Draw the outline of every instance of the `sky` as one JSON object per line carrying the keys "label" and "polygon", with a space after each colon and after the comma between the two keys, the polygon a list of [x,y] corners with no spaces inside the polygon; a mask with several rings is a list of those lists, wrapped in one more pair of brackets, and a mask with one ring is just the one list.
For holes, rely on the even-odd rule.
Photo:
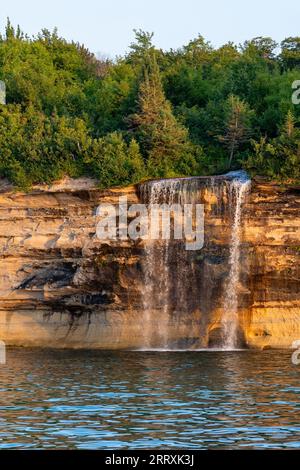
{"label": "sky", "polygon": [[163,49],[178,48],[201,34],[215,46],[219,46],[229,41],[240,43],[257,36],[269,36],[278,41],[290,36],[300,35],[300,0],[147,0],[46,0],[0,0],[0,30],[3,31],[8,16],[14,25],[20,24],[22,30],[30,35],[37,34],[43,27],[52,30],[56,26],[61,36],[82,43],[98,55],[112,58],[125,53],[134,38],[133,29],[141,29],[155,33],[153,41],[156,46]]}

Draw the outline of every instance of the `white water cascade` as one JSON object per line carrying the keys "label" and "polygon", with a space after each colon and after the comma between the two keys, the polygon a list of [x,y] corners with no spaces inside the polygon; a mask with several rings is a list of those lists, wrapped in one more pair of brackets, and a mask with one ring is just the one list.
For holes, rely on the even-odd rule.
{"label": "white water cascade", "polygon": [[222,349],[232,350],[238,348],[238,290],[240,279],[240,235],[241,227],[242,205],[248,192],[252,183],[245,172],[231,172],[227,176],[231,174],[235,177],[231,182],[229,188],[229,199],[228,203],[232,214],[232,223],[230,247],[229,262],[229,273],[225,288],[225,294],[222,319]]}
{"label": "white water cascade", "polygon": [[229,173],[223,176],[209,177],[180,178],[150,181],[141,184],[139,189],[141,200],[148,205],[161,204],[168,206],[175,204],[188,204],[205,203],[205,197],[209,194],[215,202],[210,208],[210,217],[221,220],[228,228],[230,232],[229,254],[224,260],[224,265],[228,266],[228,274],[226,280],[214,279],[213,241],[206,239],[204,248],[196,252],[186,250],[184,241],[170,239],[146,240],[144,247],[143,271],[144,283],[142,295],[144,311],[142,321],[143,349],[196,349],[209,347],[209,337],[208,326],[211,315],[215,308],[216,296],[222,304],[221,333],[214,347],[225,349],[234,349],[238,347],[238,291],[240,276],[240,238],[243,202],[250,187],[250,180],[244,171]]}
{"label": "white water cascade", "polygon": [[[153,345],[153,337],[156,337],[155,344],[164,349],[169,348],[169,329],[170,315],[174,309],[174,302],[171,300],[175,289],[177,294],[182,295],[183,288],[178,283],[178,272],[182,273],[185,269],[183,263],[178,265],[177,260],[172,259],[174,247],[171,243],[171,239],[160,239],[158,240],[149,240],[145,245],[145,258],[143,267],[145,283],[145,288],[143,296],[144,318],[145,325],[143,331],[145,348],[151,348]],[[186,201],[186,195],[182,186],[182,181],[178,179],[171,180],[158,180],[142,186],[142,199],[148,203],[149,207],[158,204],[163,204],[168,207],[182,199],[182,201]],[[177,298],[178,307],[184,299]],[[182,251],[178,246],[176,251]]]}

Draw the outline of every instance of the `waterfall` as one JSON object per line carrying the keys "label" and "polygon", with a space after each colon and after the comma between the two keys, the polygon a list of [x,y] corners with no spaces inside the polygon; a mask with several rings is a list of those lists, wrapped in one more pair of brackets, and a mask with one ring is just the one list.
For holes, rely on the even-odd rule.
{"label": "waterfall", "polygon": [[[170,263],[169,240],[150,240],[145,244],[145,258],[143,267],[145,282],[145,288],[143,297],[144,319],[143,332],[145,348],[151,348],[154,331],[159,338],[158,343],[162,348],[168,348],[168,330],[170,294]],[[174,182],[170,181],[168,185],[161,181],[157,181],[152,183],[149,187],[143,186],[144,191],[143,198],[150,206],[156,204],[165,204],[172,205],[175,193]],[[159,314],[155,316],[156,304],[159,304]],[[146,196],[146,190],[149,190]]]}
{"label": "waterfall", "polygon": [[250,188],[251,182],[245,172],[231,172],[227,176],[233,175],[234,179],[230,182],[229,189],[229,198],[228,202],[230,210],[232,214],[232,223],[229,260],[229,273],[225,288],[225,294],[222,319],[221,321],[222,327],[222,349],[235,349],[239,346],[238,335],[238,290],[240,278],[240,237],[241,225],[242,205],[246,195]]}
{"label": "waterfall", "polygon": [[[144,314],[143,319],[143,335],[145,348],[160,348],[167,349],[171,347],[169,339],[170,325],[174,329],[184,316],[187,311],[192,309],[190,305],[192,301],[190,293],[196,300],[197,292],[197,281],[186,283],[187,277],[194,278],[193,265],[190,254],[185,248],[185,242],[172,239],[147,240],[145,244],[145,255],[143,265],[144,282],[143,299]],[[189,204],[197,200],[198,186],[198,179],[188,178],[181,179],[180,178],[146,182],[140,186],[140,196],[143,202],[148,204],[148,207],[158,204],[171,208],[173,204]]]}
{"label": "waterfall", "polygon": [[[242,205],[251,182],[245,172],[231,172],[226,175],[213,177],[200,177],[167,179],[148,181],[139,185],[139,194],[142,202],[148,205],[161,204],[170,207],[174,204],[205,204],[208,208],[210,218],[228,226],[230,241],[229,255],[224,262],[228,267],[228,276],[224,284],[224,277],[214,278],[216,265],[211,262],[214,241],[209,240],[205,231],[205,245],[203,249],[195,252],[186,250],[184,241],[171,239],[145,240],[144,245],[145,255],[143,259],[143,288],[142,293],[143,305],[142,332],[144,349],[190,349],[207,348],[209,343],[209,318],[215,309],[216,297],[222,304],[221,333],[217,346],[226,349],[237,348],[238,318],[238,287],[240,275],[240,232]],[[207,198],[214,201],[206,204]]]}

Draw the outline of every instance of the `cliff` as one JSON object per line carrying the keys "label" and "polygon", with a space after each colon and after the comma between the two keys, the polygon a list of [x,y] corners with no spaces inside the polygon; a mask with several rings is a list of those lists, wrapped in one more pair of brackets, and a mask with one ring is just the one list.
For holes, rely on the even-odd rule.
{"label": "cliff", "polygon": [[245,209],[244,240],[244,256],[248,257],[249,263],[247,285],[249,292],[243,322],[247,343],[254,347],[291,347],[292,342],[300,338],[300,187],[282,187],[275,184],[259,183],[254,183],[250,200]]}
{"label": "cliff", "polygon": [[[162,307],[157,305],[146,319],[144,309],[145,282],[143,270],[146,244],[139,240],[101,242],[95,235],[97,205],[104,202],[118,204],[119,195],[127,195],[129,204],[140,202],[136,188],[98,190],[94,181],[82,178],[78,180],[67,179],[53,186],[35,186],[30,193],[16,192],[3,180],[0,187],[0,338],[10,345],[57,347],[117,349],[144,347],[148,320],[153,326],[151,346],[159,347],[161,336],[157,330],[168,330],[168,342],[171,346],[196,348],[218,345],[224,293],[224,280],[228,274],[228,252],[230,240],[230,226],[223,223],[227,215],[216,213],[213,193],[206,188],[202,196],[206,212],[206,245],[198,252],[190,252],[184,260],[169,260],[173,270],[183,283],[187,283],[190,296],[183,301],[181,311],[175,311],[167,325],[161,317]],[[239,286],[239,333],[243,344],[253,348],[276,347],[290,348],[292,341],[300,338],[300,189],[283,187],[261,181],[253,182],[251,193],[243,209],[243,219],[241,235],[241,276]],[[190,288],[188,278],[189,267],[194,272],[195,285]]]}

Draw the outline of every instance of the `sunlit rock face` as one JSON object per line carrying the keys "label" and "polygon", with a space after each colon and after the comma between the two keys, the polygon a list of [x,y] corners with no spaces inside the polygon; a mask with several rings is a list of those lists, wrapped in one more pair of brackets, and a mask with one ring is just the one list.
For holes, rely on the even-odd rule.
{"label": "sunlit rock face", "polygon": [[[157,241],[152,245],[143,240],[100,240],[95,236],[96,220],[96,209],[100,203],[108,203],[118,206],[119,196],[127,196],[128,204],[151,201],[151,182],[135,187],[102,191],[90,179],[66,180],[51,186],[37,186],[27,194],[15,192],[3,181],[0,188],[0,246],[1,252],[0,275],[0,339],[12,345],[85,348],[122,349],[157,348],[180,349],[254,347],[290,347],[293,340],[300,339],[300,283],[299,279],[300,233],[300,188],[287,188],[268,183],[255,181],[239,202],[237,251],[232,254],[238,193],[232,190],[232,183],[237,177],[196,178],[173,181],[172,198],[205,204],[205,241],[202,250],[186,251],[182,242],[172,239],[168,243]],[[226,345],[226,337],[234,321],[234,341]],[[155,194],[169,203],[169,192],[165,191],[166,196]],[[165,180],[165,188],[172,183]]]}
{"label": "sunlit rock face", "polygon": [[261,182],[253,185],[251,198],[244,208],[245,219],[243,240],[244,246],[244,256],[248,258],[249,272],[246,282],[246,286],[248,293],[246,307],[240,317],[247,344],[251,347],[273,347],[282,348],[291,347],[293,341],[300,338],[300,215],[300,187],[293,187],[289,188]]}

